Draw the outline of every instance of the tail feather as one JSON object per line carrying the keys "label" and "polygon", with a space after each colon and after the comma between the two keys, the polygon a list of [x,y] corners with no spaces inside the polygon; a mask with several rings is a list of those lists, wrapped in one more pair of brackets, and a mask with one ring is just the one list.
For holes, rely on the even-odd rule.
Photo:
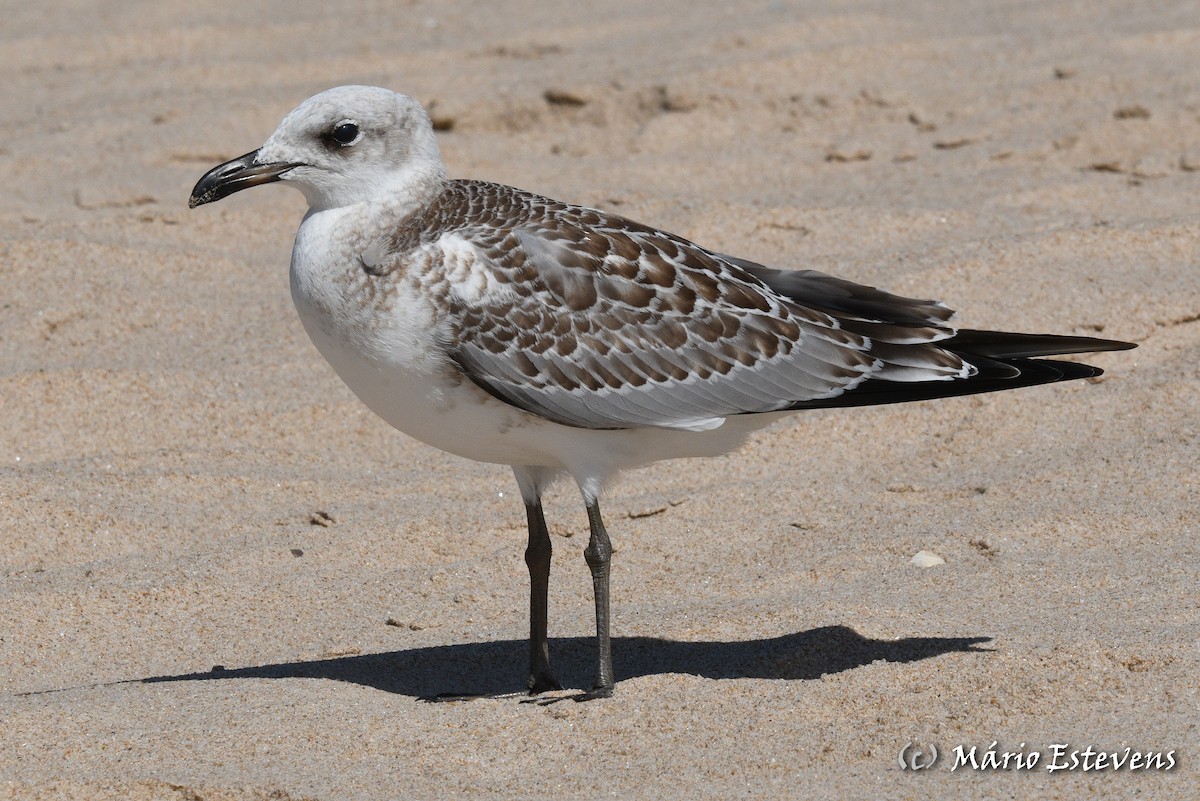
{"label": "tail feather", "polygon": [[976,369],[970,376],[911,382],[911,371],[888,369],[835,397],[797,402],[788,409],[834,408],[898,403],[991,392],[1099,376],[1104,371],[1086,364],[1040,358],[1048,356],[1129,349],[1137,346],[1131,343],[1089,337],[1017,333],[966,329],[954,331],[952,310],[938,301],[907,298],[811,270],[790,271],[774,269],[742,259],[722,257],[779,294],[804,307],[820,310],[834,317],[842,328],[871,340],[873,352],[889,367],[911,364],[931,366],[936,352],[951,353]]}
{"label": "tail feather", "polygon": [[1133,349],[1136,345],[1132,343],[1089,337],[1020,333],[962,329],[952,337],[937,343],[941,347],[967,357],[982,356],[998,359],[1011,358],[1028,358],[1070,354]]}
{"label": "tail feather", "polygon": [[790,409],[838,408],[920,401],[1014,389],[1102,375],[1104,370],[1087,364],[1034,357],[1074,353],[1122,350],[1137,347],[1132,343],[1077,336],[1041,335],[970,330],[963,330],[951,338],[935,343],[938,347],[956,354],[977,368],[977,373],[968,378],[910,383],[900,383],[877,379],[869,380],[838,396],[795,403]]}

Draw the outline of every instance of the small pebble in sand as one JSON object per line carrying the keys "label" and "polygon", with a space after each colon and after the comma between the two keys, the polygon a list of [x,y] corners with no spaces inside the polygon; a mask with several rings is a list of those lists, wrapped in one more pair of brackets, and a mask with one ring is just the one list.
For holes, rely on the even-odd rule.
{"label": "small pebble in sand", "polygon": [[318,510],[309,515],[309,524],[324,527],[329,527],[337,523],[336,519],[324,510]]}
{"label": "small pebble in sand", "polygon": [[989,557],[995,557],[999,552],[997,548],[982,538],[971,539],[969,544],[983,555]]}
{"label": "small pebble in sand", "polygon": [[869,160],[873,155],[871,150],[866,148],[846,148],[832,150],[826,154],[825,161],[833,163],[846,163]]}
{"label": "small pebble in sand", "polygon": [[952,150],[961,148],[979,142],[982,137],[974,136],[965,136],[961,137],[941,140],[934,142],[933,147],[940,150]]}
{"label": "small pebble in sand", "polygon": [[662,513],[666,511],[668,507],[664,505],[646,507],[641,509],[631,510],[627,510],[627,517],[631,519],[639,519],[654,516]]}
{"label": "small pebble in sand", "polygon": [[915,554],[910,561],[913,564],[919,567],[931,567],[944,564],[945,560],[940,556],[930,551],[922,550]]}
{"label": "small pebble in sand", "polygon": [[588,99],[570,91],[554,88],[548,88],[543,93],[543,97],[549,105],[576,107],[584,106],[588,103]]}
{"label": "small pebble in sand", "polygon": [[932,132],[937,130],[937,125],[931,121],[928,115],[914,110],[909,112],[907,120],[921,132]]}
{"label": "small pebble in sand", "polygon": [[1121,120],[1132,119],[1149,119],[1151,115],[1150,111],[1143,106],[1134,104],[1136,105],[1125,106],[1121,107],[1114,111],[1113,115],[1115,119]]}

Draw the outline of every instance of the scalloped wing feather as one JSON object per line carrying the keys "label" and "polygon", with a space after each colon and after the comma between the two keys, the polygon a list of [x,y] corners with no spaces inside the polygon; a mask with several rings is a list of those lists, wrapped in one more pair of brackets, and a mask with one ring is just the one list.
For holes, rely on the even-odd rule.
{"label": "scalloped wing feather", "polygon": [[[613,215],[554,201],[508,187],[476,181],[454,181],[431,208],[407,226],[420,240],[400,231],[387,248],[420,280],[441,282],[449,298],[450,355],[476,384],[509,403],[562,424],[591,429],[653,427],[706,430],[719,426],[728,415],[782,410],[804,401],[835,397],[871,377],[898,381],[947,379],[968,375],[971,369],[958,356],[927,344],[950,335],[949,310],[933,301],[913,301],[810,271],[791,284],[776,277],[792,275],[713,253],[683,239]],[[798,291],[782,292],[771,283],[812,291],[812,304]]]}

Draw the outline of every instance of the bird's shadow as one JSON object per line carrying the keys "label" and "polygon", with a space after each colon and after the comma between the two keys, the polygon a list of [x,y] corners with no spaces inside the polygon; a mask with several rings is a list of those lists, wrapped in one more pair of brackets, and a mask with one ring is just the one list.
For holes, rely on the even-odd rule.
{"label": "bird's shadow", "polygon": [[[893,640],[869,639],[844,626],[828,626],[773,638],[727,642],[686,642],[644,637],[622,637],[613,639],[616,680],[663,674],[690,674],[712,679],[758,678],[808,681],[880,661],[908,663],[954,652],[978,652],[991,650],[976,647],[990,637],[916,637]],[[348,682],[392,693],[428,699],[448,693],[496,695],[521,689],[525,678],[521,670],[528,662],[528,643],[519,639],[427,647],[365,655],[227,669],[219,666],[205,672],[147,677],[139,681],[146,683],[261,678],[271,679],[314,678]],[[596,647],[592,638],[552,638],[551,653],[555,673],[565,686],[590,687]]]}

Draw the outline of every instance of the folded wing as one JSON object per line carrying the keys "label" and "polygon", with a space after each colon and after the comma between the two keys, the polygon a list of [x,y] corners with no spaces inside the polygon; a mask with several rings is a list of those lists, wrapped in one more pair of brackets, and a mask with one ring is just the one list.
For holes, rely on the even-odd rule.
{"label": "folded wing", "polygon": [[849,396],[866,382],[943,383],[972,376],[977,371],[958,354],[940,345],[954,333],[948,322],[953,313],[940,303],[903,298],[812,271],[789,273],[713,253],[680,238],[604,213],[559,203],[498,185],[455,181],[453,206],[470,210],[460,225],[443,225],[441,237],[427,246],[440,250],[451,278],[453,357],[476,383],[504,401],[560,423],[585,428],[665,427],[698,430],[714,428],[729,415],[783,410]]}

